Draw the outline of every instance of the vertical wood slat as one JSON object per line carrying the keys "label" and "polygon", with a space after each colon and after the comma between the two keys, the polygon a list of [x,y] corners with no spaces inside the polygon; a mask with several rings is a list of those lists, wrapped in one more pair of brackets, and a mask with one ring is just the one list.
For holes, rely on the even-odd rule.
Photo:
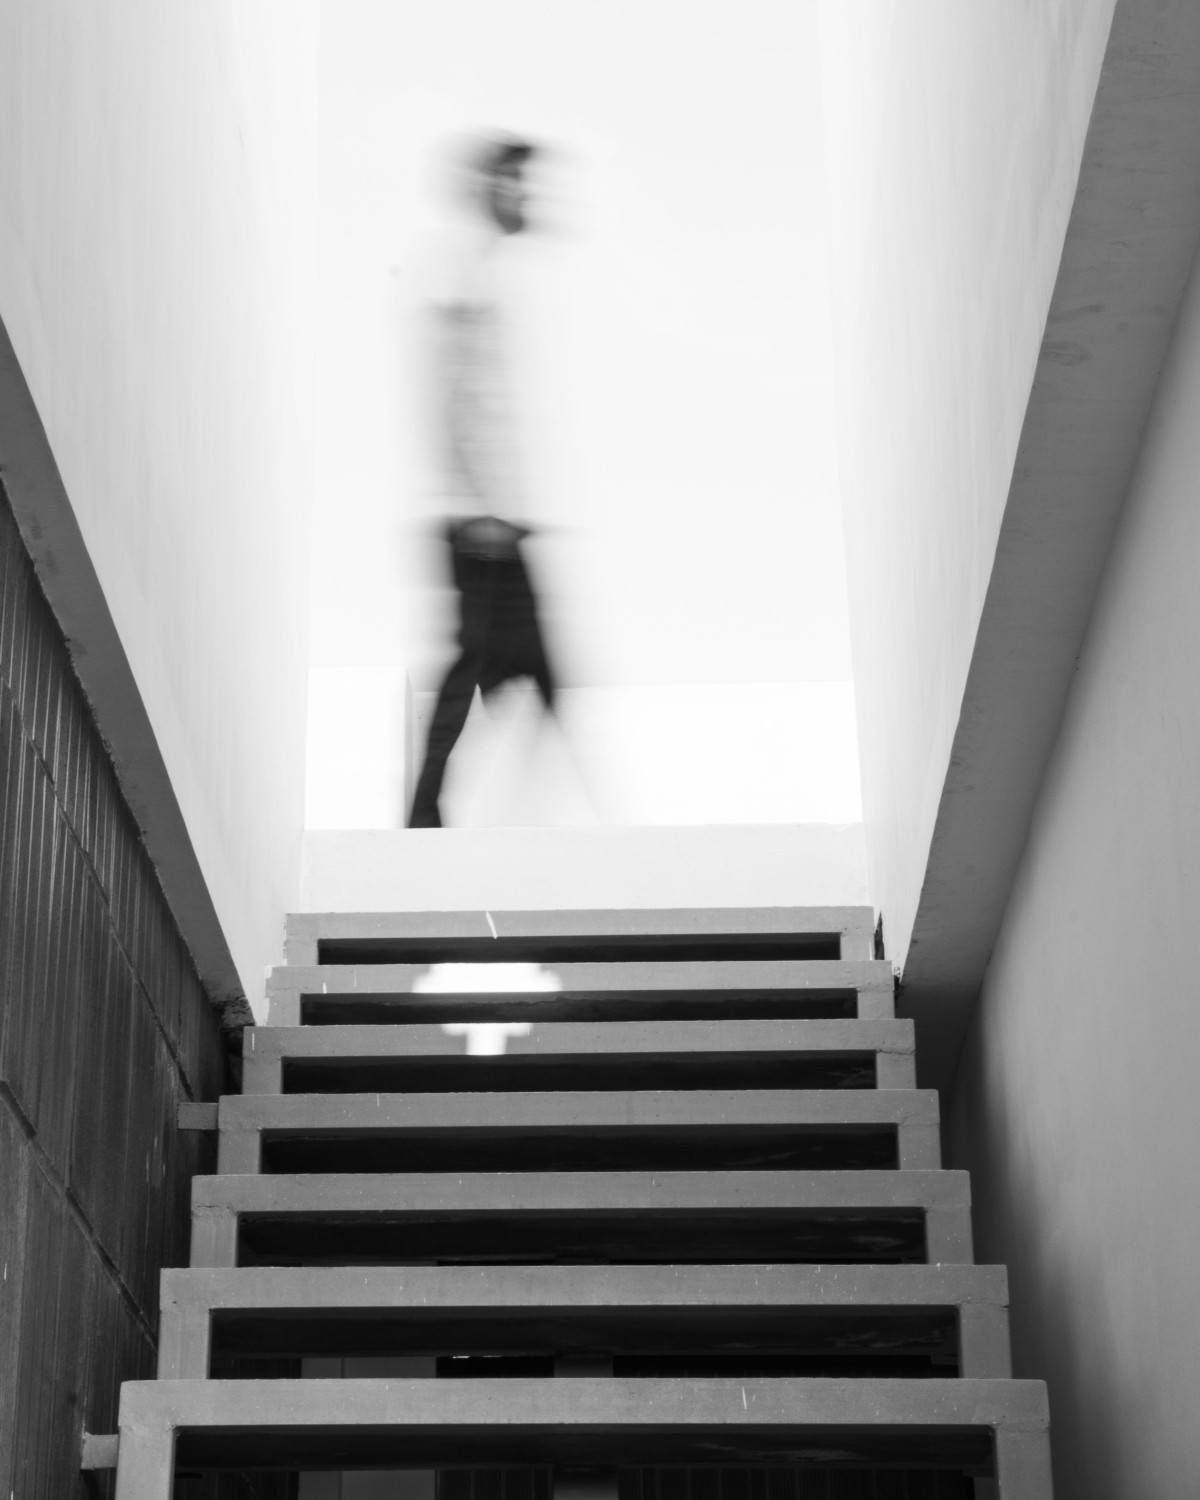
{"label": "vertical wood slat", "polygon": [[7,1394],[0,1429],[0,1495],[107,1497],[111,1476],[79,1477],[80,1431],[114,1431],[120,1380],[153,1374],[159,1267],[185,1261],[190,1177],[211,1168],[211,1143],[172,1129],[176,1105],[187,1098],[214,1098],[225,1086],[226,1065],[218,1022],[176,927],[55,622],[0,486],[0,1263],[0,1385]]}
{"label": "vertical wood slat", "polygon": [[[19,1125],[9,1111],[0,1109],[0,1204],[4,1205],[0,1217],[0,1331],[0,1392],[17,1391],[20,1365],[21,1331],[20,1310],[24,1302],[24,1279],[28,1186],[30,1161]],[[0,1477],[12,1474],[16,1443],[15,1411],[9,1409],[0,1423]]]}

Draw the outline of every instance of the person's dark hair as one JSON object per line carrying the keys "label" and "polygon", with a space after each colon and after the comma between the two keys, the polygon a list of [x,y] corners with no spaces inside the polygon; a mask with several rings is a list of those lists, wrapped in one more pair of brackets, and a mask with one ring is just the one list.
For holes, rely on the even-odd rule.
{"label": "person's dark hair", "polygon": [[537,153],[537,148],[528,140],[501,137],[488,139],[482,143],[474,164],[477,170],[484,175],[491,176],[524,168]]}

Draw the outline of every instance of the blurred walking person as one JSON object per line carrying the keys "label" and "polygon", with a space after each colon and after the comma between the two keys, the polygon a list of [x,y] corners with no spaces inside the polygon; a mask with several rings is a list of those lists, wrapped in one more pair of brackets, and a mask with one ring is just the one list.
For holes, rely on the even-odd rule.
{"label": "blurred walking person", "polygon": [[556,687],[544,640],[537,600],[521,546],[531,529],[518,518],[523,501],[499,270],[508,243],[528,230],[526,174],[536,152],[531,142],[510,138],[492,138],[479,142],[467,167],[466,189],[470,222],[446,270],[448,283],[432,309],[434,407],[448,516],[444,531],[459,608],[459,652],[440,686],[408,818],[408,827],[441,827],[439,800],[448,760],[462,732],[477,688],[486,699],[505,683],[531,678],[547,713],[554,710]]}

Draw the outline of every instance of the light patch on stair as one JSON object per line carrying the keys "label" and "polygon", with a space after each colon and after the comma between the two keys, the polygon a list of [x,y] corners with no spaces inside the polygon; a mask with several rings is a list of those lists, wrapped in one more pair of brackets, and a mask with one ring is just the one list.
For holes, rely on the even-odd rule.
{"label": "light patch on stair", "polygon": [[439,963],[431,965],[426,973],[418,977],[413,984],[413,992],[450,994],[559,992],[563,986],[557,974],[531,962],[495,962],[491,963]]}
{"label": "light patch on stair", "polygon": [[[413,983],[414,993],[455,994],[525,994],[558,992],[562,989],[561,978],[533,962],[511,962],[507,963],[452,963],[434,964]],[[528,1036],[532,1028],[530,1022],[502,1021],[444,1022],[440,1028],[446,1035],[466,1038],[466,1055],[471,1056],[499,1056],[505,1053],[508,1038]]]}
{"label": "light patch on stair", "polygon": [[443,1024],[441,1030],[449,1036],[466,1036],[466,1056],[498,1056],[505,1054],[507,1041],[510,1036],[527,1036],[533,1028],[529,1022],[464,1022]]}

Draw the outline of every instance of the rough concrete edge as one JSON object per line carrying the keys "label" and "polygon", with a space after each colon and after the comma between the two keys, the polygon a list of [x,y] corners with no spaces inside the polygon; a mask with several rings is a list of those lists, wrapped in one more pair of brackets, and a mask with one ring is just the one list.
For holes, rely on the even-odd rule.
{"label": "rough concrete edge", "polygon": [[[1200,236],[1200,11],[1157,9],[1140,0],[1120,0],[1107,45],[1070,218],[940,802],[900,994],[900,1012],[916,1019],[922,1083],[950,1086],[1028,833],[1122,505],[1126,496]],[[1085,354],[1075,361],[1064,356],[1064,339]],[[1068,402],[1076,408],[1074,422],[1061,420]],[[1105,278],[1120,276],[1117,299]],[[1100,357],[1086,353],[1089,335]]]}
{"label": "rough concrete edge", "polygon": [[63,482],[43,424],[3,322],[0,317],[0,475],[40,587],[63,634],[71,662],[179,932],[192,957],[208,999],[220,1016],[223,1031],[233,1032],[254,1021],[145,706]]}

